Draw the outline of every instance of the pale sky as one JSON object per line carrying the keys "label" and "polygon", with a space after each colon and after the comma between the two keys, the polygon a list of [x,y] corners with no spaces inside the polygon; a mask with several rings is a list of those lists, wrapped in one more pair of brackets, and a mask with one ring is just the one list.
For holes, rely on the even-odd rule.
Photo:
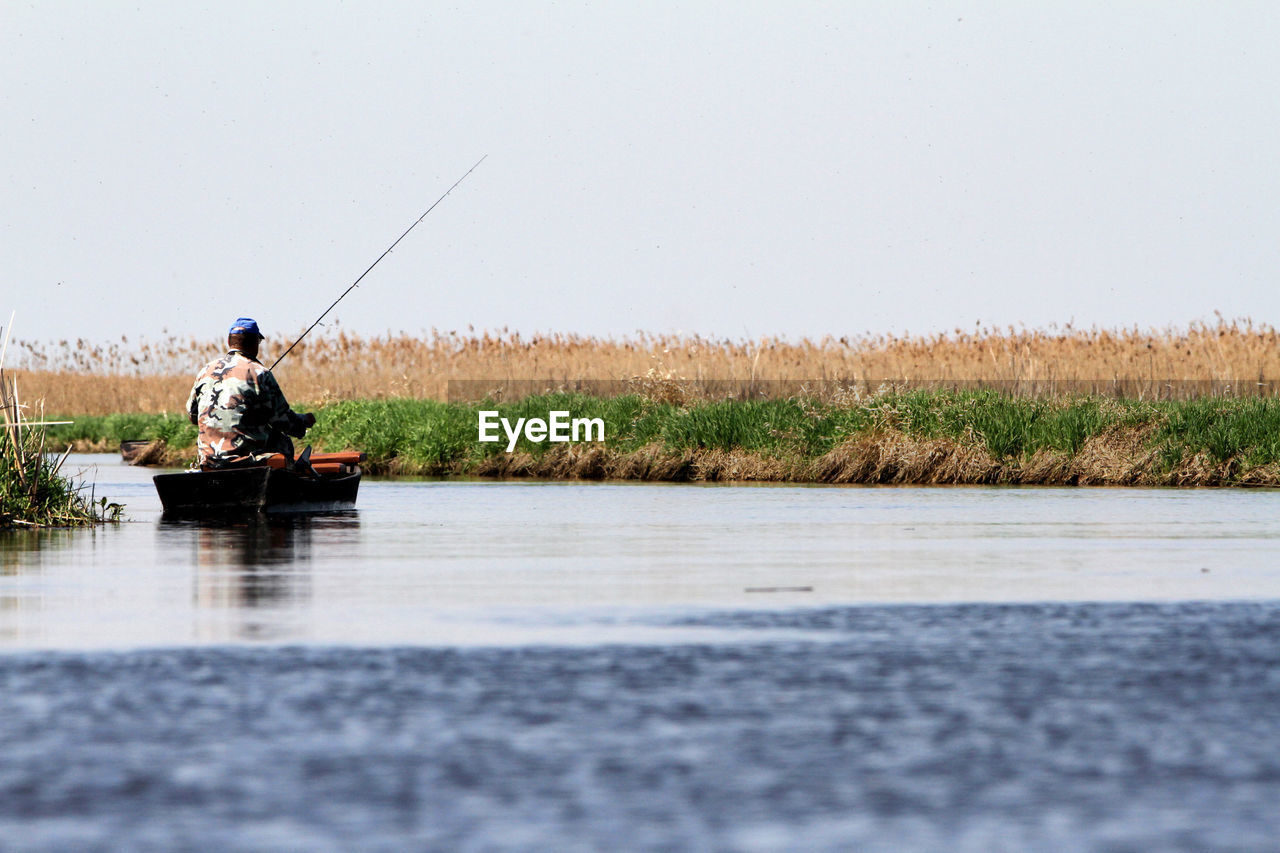
{"label": "pale sky", "polygon": [[983,325],[1176,326],[1222,314],[1280,325],[1280,5],[1266,2],[400,3],[31,3],[0,0],[0,182],[5,206],[0,241],[0,324],[16,309],[16,337],[29,339],[159,337],[163,331],[217,338],[237,315],[255,316],[269,337],[301,331],[476,159],[489,158],[334,311],[343,328],[365,333],[475,328],[610,335],[674,331],[732,337],[944,331]]}

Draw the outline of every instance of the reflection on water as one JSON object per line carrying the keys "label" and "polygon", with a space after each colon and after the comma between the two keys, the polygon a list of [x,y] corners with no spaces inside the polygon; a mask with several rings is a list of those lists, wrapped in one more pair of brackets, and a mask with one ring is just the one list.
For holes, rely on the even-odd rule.
{"label": "reflection on water", "polygon": [[41,606],[45,595],[40,592],[32,593],[33,586],[38,591],[41,585],[39,577],[45,560],[56,560],[78,542],[95,535],[95,530],[69,530],[20,527],[0,532],[0,595],[0,643],[10,643],[22,640],[27,632],[23,629],[24,615]]}
{"label": "reflection on water", "polygon": [[687,608],[778,608],[905,602],[1001,602],[1279,599],[1280,490],[1234,490],[762,487],[584,483],[392,481],[371,479],[362,487],[359,510],[347,514],[220,523],[163,520],[149,472],[112,461],[91,473],[99,492],[128,505],[129,523],[99,529],[0,535],[0,647],[116,648],[242,642],[481,645],[639,641],[635,631]]}
{"label": "reflection on water", "polygon": [[[16,530],[0,532],[0,648],[88,648],[297,639],[308,634],[316,554],[331,554],[359,535],[359,516],[353,512],[311,517],[253,517],[222,521],[163,520],[151,478],[155,472],[124,466],[111,456],[108,463],[79,472],[84,479],[96,481],[97,490],[128,505],[127,522],[81,530]],[[72,469],[95,457],[71,457]]]}
{"label": "reflection on water", "polygon": [[249,608],[269,606],[307,597],[309,593],[308,573],[314,541],[312,519],[272,518],[259,516],[236,520],[160,521],[156,527],[159,539],[180,538],[190,542],[190,562],[195,570],[195,601],[200,607]]}
{"label": "reflection on water", "polygon": [[156,524],[157,546],[161,549],[176,543],[187,543],[194,587],[193,604],[198,611],[224,611],[237,623],[231,634],[240,639],[271,639],[285,636],[279,630],[279,619],[256,611],[276,609],[304,609],[312,596],[311,569],[318,531],[342,530],[354,535],[359,528],[359,516],[353,511],[306,517],[253,516],[221,519],[175,520],[163,518]]}
{"label": "reflection on water", "polygon": [[11,576],[21,572],[25,564],[23,555],[35,552],[43,552],[52,556],[76,543],[76,537],[92,536],[96,531],[92,530],[74,530],[27,528],[17,528],[9,531],[0,531],[0,575]]}

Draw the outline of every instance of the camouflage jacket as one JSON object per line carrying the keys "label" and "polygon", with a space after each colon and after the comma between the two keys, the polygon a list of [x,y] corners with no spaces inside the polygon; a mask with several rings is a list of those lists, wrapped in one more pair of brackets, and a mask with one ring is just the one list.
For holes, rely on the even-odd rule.
{"label": "camouflage jacket", "polygon": [[236,350],[230,350],[226,355],[207,364],[197,377],[187,403],[188,417],[198,428],[197,446],[201,467],[218,467],[243,461],[258,453],[291,451],[291,444],[284,436],[302,437],[307,431],[302,418],[291,409],[270,370]]}

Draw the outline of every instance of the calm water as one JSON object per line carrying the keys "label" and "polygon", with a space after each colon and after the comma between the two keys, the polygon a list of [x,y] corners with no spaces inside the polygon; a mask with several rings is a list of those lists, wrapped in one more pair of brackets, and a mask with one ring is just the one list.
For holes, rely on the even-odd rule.
{"label": "calm water", "polygon": [[357,513],[284,523],[220,526],[161,521],[149,475],[105,457],[73,457],[69,465],[96,465],[97,492],[128,504],[131,523],[94,532],[30,533],[0,537],[0,836],[3,849],[223,849],[1088,850],[1275,850],[1280,796],[1280,492],[949,488],[891,489],[366,481]]}

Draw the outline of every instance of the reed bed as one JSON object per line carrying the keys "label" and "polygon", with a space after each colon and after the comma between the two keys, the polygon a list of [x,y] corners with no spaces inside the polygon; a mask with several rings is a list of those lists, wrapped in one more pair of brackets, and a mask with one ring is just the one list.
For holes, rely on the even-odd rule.
{"label": "reed bed", "polygon": [[65,527],[91,525],[119,519],[123,507],[104,498],[96,503],[92,491],[59,473],[66,454],[56,458],[52,455],[53,445],[47,442],[47,428],[42,417],[30,418],[19,401],[15,379],[6,375],[0,354],[0,530],[22,527]]}
{"label": "reed bed", "polygon": [[[305,340],[275,372],[292,400],[312,404],[348,399],[448,399],[451,381],[510,388],[532,379],[531,391],[592,387],[583,380],[614,381],[621,392],[636,391],[650,396],[665,387],[675,400],[705,398],[716,381],[730,381],[751,390],[778,381],[788,397],[797,386],[829,397],[853,387],[868,391],[883,386],[961,388],[981,383],[1028,396],[1067,396],[1090,393],[1143,398],[1273,394],[1280,388],[1280,334],[1270,325],[1223,319],[1164,330],[1051,328],[1047,330],[977,328],[927,336],[864,335],[792,341],[774,337],[738,341],[697,336],[640,334],[620,339],[558,334],[525,336],[515,332],[431,331],[420,335],[362,336],[336,331]],[[79,415],[180,412],[197,369],[223,350],[223,341],[170,337],[157,341],[122,339],[104,345],[86,341],[18,342],[22,386],[49,411]],[[283,337],[265,341],[263,359],[266,364],[287,345]]]}

